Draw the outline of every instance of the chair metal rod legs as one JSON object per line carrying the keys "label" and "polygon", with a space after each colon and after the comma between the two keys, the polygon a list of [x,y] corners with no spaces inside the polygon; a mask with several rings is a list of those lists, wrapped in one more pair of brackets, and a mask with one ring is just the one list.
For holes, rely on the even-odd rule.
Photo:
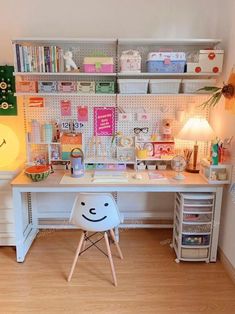
{"label": "chair metal rod legs", "polygon": [[70,273],[67,280],[70,281],[72,277],[74,270],[75,266],[77,262],[78,257],[81,250],[85,235],[85,231],[84,233],[83,231],[81,236],[80,239],[75,255],[71,269]]}

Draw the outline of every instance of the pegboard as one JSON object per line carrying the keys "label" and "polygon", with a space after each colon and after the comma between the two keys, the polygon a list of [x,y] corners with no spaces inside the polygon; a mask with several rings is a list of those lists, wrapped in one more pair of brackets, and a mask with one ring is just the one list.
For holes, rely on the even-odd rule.
{"label": "pegboard", "polygon": [[[149,94],[145,95],[93,95],[91,94],[86,96],[82,95],[69,95],[63,96],[58,95],[54,96],[45,96],[45,108],[28,108],[28,98],[24,96],[25,115],[27,132],[30,132],[31,119],[37,119],[42,125],[46,122],[53,123],[63,120],[76,120],[77,116],[77,106],[88,106],[88,122],[83,122],[84,126],[81,130],[83,134],[83,145],[86,157],[91,154],[88,150],[90,141],[94,134],[94,108],[102,106],[107,107],[111,106],[116,108],[116,113],[122,108],[126,113],[131,113],[132,117],[131,121],[119,121],[117,113],[115,131],[119,131],[126,136],[134,136],[134,127],[149,127],[149,134],[157,133],[161,135],[162,127],[162,120],[167,118],[172,120],[172,134],[176,136],[188,118],[195,116],[209,118],[209,111],[201,109],[199,105],[208,98],[208,95],[153,95]],[[61,117],[60,102],[63,100],[69,100],[71,103],[72,114],[68,117]],[[100,139],[107,153],[103,155],[109,157],[111,141],[111,136],[102,136]],[[183,148],[192,147],[194,143],[181,140],[175,140],[177,151],[182,152]],[[199,158],[208,154],[208,145],[203,142],[199,144]],[[137,121],[137,113],[147,112],[151,118],[147,121]],[[183,121],[176,121],[176,110],[185,110],[185,117]],[[43,147],[39,145],[35,145],[30,148],[34,148],[34,154],[38,153],[42,153]]]}
{"label": "pegboard", "polygon": [[[132,121],[118,121],[118,130],[124,134],[130,136],[134,135],[133,131],[135,127],[141,127],[139,128],[148,127],[149,129],[149,134],[157,133],[158,135],[162,133],[162,119],[172,119],[172,132],[173,136],[177,135],[184,124],[190,117],[202,117],[209,118],[209,109],[202,110],[200,106],[208,97],[208,95],[191,95],[193,96],[185,95],[155,95],[147,94],[149,95],[137,96],[129,96],[117,95],[117,106],[122,108],[126,112],[132,114]],[[175,140],[176,144],[176,148],[178,148],[179,152],[184,148],[193,146],[192,142],[180,140]],[[208,144],[201,142],[203,143],[199,143],[199,157],[204,156],[208,153]],[[149,121],[137,121],[137,114],[142,112],[147,112],[150,117]],[[177,121],[176,116],[176,110],[185,110],[185,116],[183,121]]]}

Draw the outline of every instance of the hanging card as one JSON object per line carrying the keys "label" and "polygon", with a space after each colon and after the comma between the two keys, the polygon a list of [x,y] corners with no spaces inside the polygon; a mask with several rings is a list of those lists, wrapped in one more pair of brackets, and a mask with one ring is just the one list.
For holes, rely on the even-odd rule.
{"label": "hanging card", "polygon": [[71,102],[68,100],[62,100],[60,104],[61,108],[61,116],[71,116]]}
{"label": "hanging card", "polygon": [[87,122],[88,120],[88,107],[86,106],[78,106],[77,109],[77,117],[78,121]]}
{"label": "hanging card", "polygon": [[115,132],[115,107],[95,107],[94,110],[94,135],[97,136],[112,136]]}

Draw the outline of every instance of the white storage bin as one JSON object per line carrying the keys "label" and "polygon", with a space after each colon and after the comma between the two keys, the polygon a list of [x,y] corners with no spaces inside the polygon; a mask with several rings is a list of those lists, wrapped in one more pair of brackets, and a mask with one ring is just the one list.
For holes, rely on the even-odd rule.
{"label": "white storage bin", "polygon": [[119,91],[121,94],[146,94],[148,89],[148,84],[149,80],[147,79],[118,79],[118,83]]}
{"label": "white storage bin", "polygon": [[149,89],[151,94],[175,94],[179,93],[180,83],[181,83],[181,79],[151,79],[149,82]]}
{"label": "white storage bin", "polygon": [[216,80],[214,79],[183,79],[182,82],[182,92],[187,94],[188,93],[195,93],[206,94],[209,92],[203,91],[197,91],[201,88],[208,86],[216,86]]}

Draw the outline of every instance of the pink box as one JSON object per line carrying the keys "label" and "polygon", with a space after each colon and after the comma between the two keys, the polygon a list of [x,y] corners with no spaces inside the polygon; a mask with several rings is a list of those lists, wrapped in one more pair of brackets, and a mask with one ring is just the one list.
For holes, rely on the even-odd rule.
{"label": "pink box", "polygon": [[84,58],[84,72],[89,73],[113,73],[114,70],[113,59],[112,57],[88,57]]}
{"label": "pink box", "polygon": [[58,91],[61,92],[76,92],[77,90],[77,83],[72,81],[59,81],[58,84]]}

